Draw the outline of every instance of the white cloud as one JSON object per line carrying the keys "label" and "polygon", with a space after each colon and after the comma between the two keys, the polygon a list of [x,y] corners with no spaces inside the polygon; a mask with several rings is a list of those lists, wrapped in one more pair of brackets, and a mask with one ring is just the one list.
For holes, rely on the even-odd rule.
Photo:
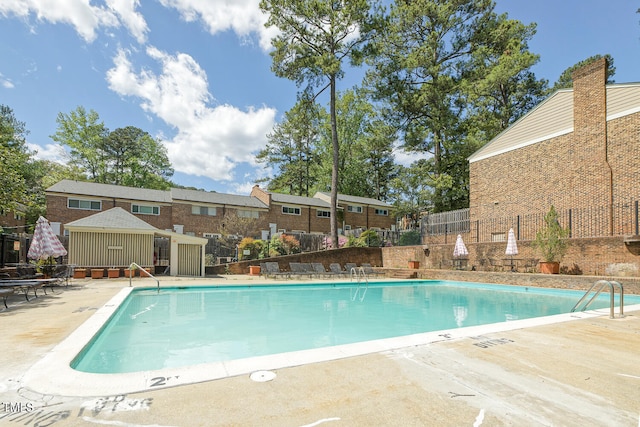
{"label": "white cloud", "polygon": [[5,88],[7,89],[11,89],[15,87],[14,86],[13,82],[9,79],[5,77],[0,73],[0,85]]}
{"label": "white cloud", "polygon": [[252,107],[244,111],[227,104],[214,106],[210,105],[213,98],[208,91],[207,75],[192,57],[183,53],[170,55],[150,46],[146,53],[161,65],[162,71],[157,75],[149,69],[135,70],[125,51],[120,50],[114,60],[115,66],[106,73],[110,89],[123,96],[133,96],[141,99],[141,106],[145,111],[158,117],[178,130],[176,135],[171,141],[165,141],[170,159],[175,170],[186,174],[204,176],[217,180],[232,180],[235,166],[241,162],[254,163],[254,152],[265,146],[267,133],[272,129],[276,113],[275,109],[266,107],[256,108]]}
{"label": "white cloud", "polygon": [[54,24],[62,23],[71,25],[84,40],[89,43],[95,40],[97,30],[102,27],[119,27],[122,23],[140,43],[144,42],[147,29],[146,23],[141,15],[135,12],[139,0],[107,0],[108,7],[92,6],[90,0],[1,0],[0,5],[0,15],[7,17],[13,15],[22,18],[27,18],[31,15],[35,15],[39,21],[47,21]]}
{"label": "white cloud", "polygon": [[36,153],[34,157],[40,160],[47,160],[58,163],[62,164],[66,164],[67,158],[68,157],[63,147],[57,144],[47,144],[44,146],[37,145],[32,143],[27,143],[27,147],[32,151]]}
{"label": "white cloud", "polygon": [[108,6],[119,16],[121,20],[138,42],[142,44],[146,42],[146,34],[149,29],[143,16],[135,11],[139,4],[139,0],[107,0]]}
{"label": "white cloud", "polygon": [[432,155],[428,153],[420,152],[410,152],[406,151],[397,143],[393,150],[393,156],[396,163],[406,167],[408,167],[417,160],[430,158]]}
{"label": "white cloud", "polygon": [[161,4],[166,7],[175,8],[186,22],[201,20],[212,35],[227,30],[233,30],[240,38],[247,38],[254,33],[258,35],[260,47],[264,50],[269,50],[271,46],[271,40],[278,31],[274,27],[268,28],[264,27],[267,17],[259,8],[259,0],[210,0],[206,1],[198,0],[160,0]]}

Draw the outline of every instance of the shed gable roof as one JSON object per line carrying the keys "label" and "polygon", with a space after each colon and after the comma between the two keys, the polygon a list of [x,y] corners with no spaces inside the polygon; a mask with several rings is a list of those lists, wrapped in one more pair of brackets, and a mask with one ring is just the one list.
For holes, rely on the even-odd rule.
{"label": "shed gable roof", "polygon": [[[563,89],[554,93],[498,135],[467,159],[471,163],[540,142],[573,132],[574,128],[573,105],[573,89]],[[612,84],[606,87],[607,105],[607,121],[635,113],[640,112],[640,83]]]}

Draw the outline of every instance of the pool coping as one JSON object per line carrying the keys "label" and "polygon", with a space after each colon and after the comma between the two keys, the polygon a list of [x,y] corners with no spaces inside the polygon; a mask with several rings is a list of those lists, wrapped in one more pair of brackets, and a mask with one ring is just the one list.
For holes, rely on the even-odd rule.
{"label": "pool coping", "polygon": [[[179,386],[250,374],[257,371],[268,371],[394,350],[445,341],[449,341],[506,331],[609,315],[609,308],[482,325],[436,331],[356,343],[227,361],[129,373],[107,374],[97,374],[78,371],[70,367],[71,362],[102,327],[124,300],[135,288],[128,287],[121,290],[65,339],[48,352],[26,372],[22,380],[24,386],[34,391],[48,395],[88,397],[125,394]],[[640,310],[640,304],[623,307],[627,311]]]}

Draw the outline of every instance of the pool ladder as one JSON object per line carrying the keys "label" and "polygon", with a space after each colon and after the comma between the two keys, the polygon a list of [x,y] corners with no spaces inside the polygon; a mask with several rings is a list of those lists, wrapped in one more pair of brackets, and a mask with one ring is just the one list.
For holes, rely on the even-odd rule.
{"label": "pool ladder", "polygon": [[[368,289],[368,279],[363,267],[352,267],[350,271],[350,277],[351,281],[356,280],[358,285],[356,289],[354,294],[352,295],[351,300],[353,301],[360,295],[360,301],[364,300],[366,293]],[[361,285],[363,279],[366,285],[363,289]],[[361,289],[362,291],[361,295],[360,293]]]}
{"label": "pool ladder", "polygon": [[[132,262],[129,267],[130,271],[136,268],[140,270],[142,276],[142,272],[144,271],[146,275],[150,277],[156,281],[158,293],[159,293],[160,289],[160,284],[159,280],[146,270],[141,267],[141,266],[134,262]],[[131,288],[132,284],[132,279],[130,274],[129,279],[129,285]]]}
{"label": "pool ladder", "polygon": [[587,301],[581,309],[581,311],[585,311],[590,305],[607,286],[609,288],[610,296],[610,318],[612,319],[615,317],[614,312],[615,287],[619,287],[619,316],[624,317],[624,292],[623,287],[619,282],[615,281],[599,280],[594,283],[585,293],[571,310],[571,312],[575,312],[578,308],[586,299],[592,291],[594,292],[593,296]]}

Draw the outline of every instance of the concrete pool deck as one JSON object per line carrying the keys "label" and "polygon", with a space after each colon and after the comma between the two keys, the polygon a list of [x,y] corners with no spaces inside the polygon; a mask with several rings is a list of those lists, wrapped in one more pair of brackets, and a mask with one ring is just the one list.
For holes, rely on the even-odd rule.
{"label": "concrete pool deck", "polygon": [[[0,425],[55,426],[112,425],[125,426],[206,426],[247,425],[300,426],[319,425],[476,426],[487,425],[640,426],[640,307],[626,313],[624,318],[609,319],[607,310],[575,316],[581,319],[508,330],[480,329],[467,336],[443,336],[427,344],[405,346],[358,355],[271,370],[277,377],[267,382],[253,381],[247,372],[210,381],[158,389],[151,387],[139,392],[114,392],[110,394],[94,394],[96,384],[80,383],[56,393],[55,372],[34,379],[34,369],[55,352],[56,348],[125,287],[129,285],[128,279],[86,279],[27,302],[21,294],[9,298],[9,309],[0,311],[3,327],[0,372]],[[207,279],[161,278],[165,284],[237,284],[274,282],[260,277],[229,276]],[[152,379],[172,386],[174,379],[170,372]],[[134,286],[154,286],[152,279],[133,279]]]}

